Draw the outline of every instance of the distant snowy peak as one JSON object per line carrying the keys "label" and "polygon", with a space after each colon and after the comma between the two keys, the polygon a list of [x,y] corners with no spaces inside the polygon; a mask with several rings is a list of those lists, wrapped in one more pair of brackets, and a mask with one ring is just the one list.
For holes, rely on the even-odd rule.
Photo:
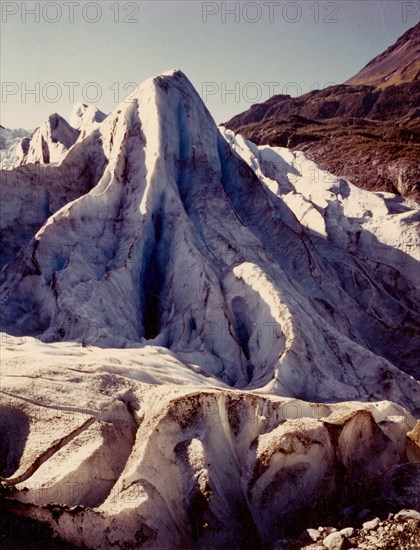
{"label": "distant snowy peak", "polygon": [[70,125],[80,131],[83,137],[98,127],[105,119],[107,115],[92,105],[89,105],[82,103],[75,104],[70,117]]}
{"label": "distant snowy peak", "polygon": [[16,129],[9,129],[4,127],[0,125],[0,149],[3,150],[7,148],[15,140],[20,139],[31,134],[31,131],[22,128]]}
{"label": "distant snowy peak", "polygon": [[31,137],[34,132],[20,128],[18,129],[10,129],[0,126],[0,163],[2,168],[11,166],[14,161],[17,147],[22,139],[27,139]]}

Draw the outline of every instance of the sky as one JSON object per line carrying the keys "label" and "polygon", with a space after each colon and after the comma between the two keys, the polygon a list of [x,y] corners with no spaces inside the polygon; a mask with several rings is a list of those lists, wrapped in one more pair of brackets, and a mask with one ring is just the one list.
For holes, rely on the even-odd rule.
{"label": "sky", "polygon": [[275,94],[284,93],[295,96],[310,90],[345,81],[357,72],[370,60],[396,41],[398,37],[419,21],[420,5],[419,0],[323,1],[249,1],[203,2],[194,0],[158,1],[76,1],[26,2],[1,0],[0,78],[1,82],[0,122],[4,127],[34,129],[54,111],[69,119],[73,104],[80,101],[93,104],[106,113],[110,112],[145,79],[174,68],[181,68],[194,85],[218,124]]}

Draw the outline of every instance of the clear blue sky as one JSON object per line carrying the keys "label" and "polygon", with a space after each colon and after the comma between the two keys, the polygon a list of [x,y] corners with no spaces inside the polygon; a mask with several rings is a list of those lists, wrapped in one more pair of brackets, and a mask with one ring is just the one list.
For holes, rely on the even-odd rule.
{"label": "clear blue sky", "polygon": [[[218,124],[249,107],[253,99],[264,100],[269,97],[270,87],[276,93],[286,92],[292,95],[331,83],[341,83],[358,71],[373,57],[388,47],[404,32],[419,21],[418,2],[383,0],[361,1],[317,1],[311,0],[268,2],[223,2],[177,1],[129,2],[124,0],[91,2],[79,0],[66,7],[63,2],[7,2],[2,0],[1,65],[2,96],[0,104],[2,126],[35,128],[53,111],[68,117],[72,107],[71,101],[89,101],[108,113],[133,89],[129,85],[173,68],[180,68],[185,72],[205,100]],[[27,11],[35,7],[40,20],[22,8],[26,5]],[[36,95],[25,94],[25,90],[36,89]],[[223,94],[228,90],[236,90],[236,94]],[[70,84],[75,82],[73,98]],[[236,13],[231,14],[225,12],[233,9]]]}

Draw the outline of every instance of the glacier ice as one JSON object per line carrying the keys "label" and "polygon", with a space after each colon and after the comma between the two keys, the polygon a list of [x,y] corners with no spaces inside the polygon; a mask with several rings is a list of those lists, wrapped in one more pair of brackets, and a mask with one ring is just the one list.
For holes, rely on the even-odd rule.
{"label": "glacier ice", "polygon": [[[381,477],[398,463],[418,460],[415,418],[420,409],[417,356],[419,349],[419,206],[392,194],[366,192],[329,173],[301,154],[282,148],[258,147],[216,124],[184,73],[174,70],[147,81],[108,116],[84,105],[76,106],[70,124],[55,114],[35,134],[22,165],[2,172],[1,228],[4,251],[0,281],[5,372],[1,392],[6,422],[16,423],[21,414],[29,420],[19,457],[6,452],[0,457],[8,476],[2,476],[11,510],[47,523],[65,540],[92,548],[109,548],[116,544],[152,548],[222,548],[275,542],[285,525],[307,515],[316,500],[334,502],[353,485],[368,481],[379,492]],[[48,421],[58,428],[49,432]]]}
{"label": "glacier ice", "polygon": [[27,143],[30,139],[33,133],[33,132],[21,128],[19,129],[11,129],[0,126],[0,167],[6,169],[14,165],[17,149],[22,142]]}

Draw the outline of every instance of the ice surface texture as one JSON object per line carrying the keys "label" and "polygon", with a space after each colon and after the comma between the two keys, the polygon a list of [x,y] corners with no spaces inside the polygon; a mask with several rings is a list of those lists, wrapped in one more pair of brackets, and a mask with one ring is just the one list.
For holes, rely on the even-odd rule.
{"label": "ice surface texture", "polygon": [[414,415],[420,410],[417,362],[419,347],[419,209],[416,203],[390,194],[365,192],[327,172],[302,155],[283,148],[258,147],[215,124],[195,89],[178,69],[149,80],[105,119],[85,106],[76,107],[72,127],[55,114],[36,133],[20,166],[2,173],[1,231],[3,248],[0,295],[5,348],[2,377],[3,435],[9,425],[19,426],[15,450],[4,435],[0,460],[5,484],[13,494],[7,501],[14,511],[48,523],[64,539],[91,548],[131,547],[158,548],[249,548],[277,540],[285,526],[327,503],[346,502],[355,484],[379,491],[382,475],[396,465],[419,457]]}

